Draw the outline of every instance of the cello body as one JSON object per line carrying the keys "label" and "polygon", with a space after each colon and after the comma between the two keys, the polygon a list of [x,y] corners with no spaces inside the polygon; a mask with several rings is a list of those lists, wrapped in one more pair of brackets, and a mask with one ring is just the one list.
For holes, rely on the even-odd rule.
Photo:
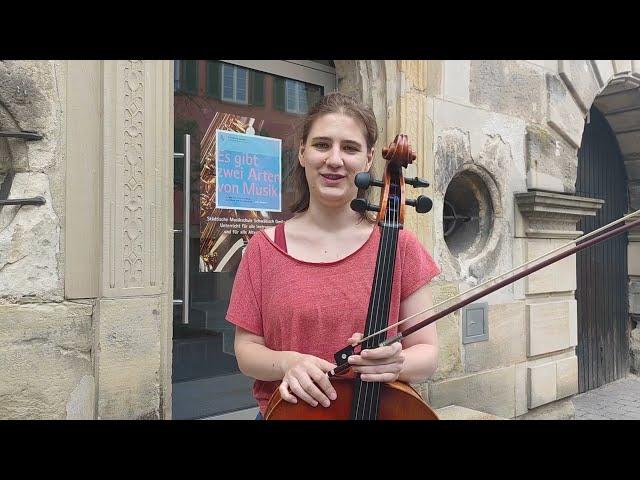
{"label": "cello body", "polygon": [[[354,378],[346,375],[332,378],[332,384],[337,394],[336,400],[331,402],[329,407],[318,406],[314,407],[299,399],[296,404],[287,402],[282,399],[277,388],[271,397],[265,415],[265,420],[349,420],[351,416],[351,410],[354,397]],[[402,382],[397,381],[382,384],[377,420],[438,420],[437,414],[431,408],[411,386]]]}

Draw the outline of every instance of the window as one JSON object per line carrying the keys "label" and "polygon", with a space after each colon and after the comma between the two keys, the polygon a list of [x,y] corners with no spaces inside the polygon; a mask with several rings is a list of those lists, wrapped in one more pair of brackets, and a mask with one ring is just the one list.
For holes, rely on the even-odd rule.
{"label": "window", "polygon": [[303,83],[297,81],[286,79],[286,110],[291,113],[297,113],[302,114],[307,112],[308,108],[305,87]]}
{"label": "window", "polygon": [[290,113],[303,114],[307,113],[309,106],[313,104],[321,95],[321,87],[316,86],[293,80],[287,79],[285,81],[285,110]]}
{"label": "window", "polygon": [[249,77],[247,69],[227,64],[222,64],[222,80],[221,84],[222,90],[222,100],[238,103],[248,104]]}
{"label": "window", "polygon": [[198,86],[198,74],[197,61],[191,60],[176,60],[174,63],[174,88],[176,92],[182,92],[186,93],[197,94]]}

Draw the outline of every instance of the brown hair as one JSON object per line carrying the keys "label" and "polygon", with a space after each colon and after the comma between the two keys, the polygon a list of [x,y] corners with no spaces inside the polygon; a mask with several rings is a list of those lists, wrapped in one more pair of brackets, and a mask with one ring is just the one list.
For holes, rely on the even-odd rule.
{"label": "brown hair", "polygon": [[[312,126],[317,119],[327,114],[342,114],[350,117],[360,122],[365,128],[365,136],[368,152],[375,144],[378,137],[378,128],[374,113],[371,108],[340,92],[332,92],[322,97],[308,112],[302,127],[301,143],[305,144]],[[310,194],[304,168],[298,161],[294,161],[294,165],[290,173],[291,180],[296,193],[290,205],[291,212],[296,213],[307,211],[309,204]],[[359,189],[357,197],[364,198],[366,192]],[[363,216],[371,221],[371,217],[363,214]]]}

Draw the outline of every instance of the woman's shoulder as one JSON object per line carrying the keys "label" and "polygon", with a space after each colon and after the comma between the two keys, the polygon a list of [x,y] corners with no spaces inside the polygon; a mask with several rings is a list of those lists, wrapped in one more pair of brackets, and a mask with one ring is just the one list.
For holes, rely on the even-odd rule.
{"label": "woman's shoulder", "polygon": [[260,256],[264,245],[269,243],[266,235],[263,229],[255,232],[248,240],[244,249],[243,257],[248,253],[251,256],[256,255]]}
{"label": "woman's shoulder", "polygon": [[404,228],[399,231],[399,241],[400,245],[404,246],[419,243],[417,244],[421,244],[416,234],[410,230]]}
{"label": "woman's shoulder", "polygon": [[282,228],[285,228],[285,224],[288,231],[289,230],[291,229],[292,219],[290,219],[283,222],[277,224],[273,226],[262,229],[262,231],[267,238],[272,242],[275,242],[275,235],[276,229],[278,225],[282,224]]}
{"label": "woman's shoulder", "polygon": [[419,238],[416,233],[406,229],[402,229],[399,234],[398,249],[401,253],[403,257],[425,257],[431,258],[431,253],[425,244]]}
{"label": "woman's shoulder", "polygon": [[275,231],[276,227],[274,226],[270,227],[268,227],[264,229],[262,229],[262,231],[267,238],[273,242],[274,240],[275,242]]}

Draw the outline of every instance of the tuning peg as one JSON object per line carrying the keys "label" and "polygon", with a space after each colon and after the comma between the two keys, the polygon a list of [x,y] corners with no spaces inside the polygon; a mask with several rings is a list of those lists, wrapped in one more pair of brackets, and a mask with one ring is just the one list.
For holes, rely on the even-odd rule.
{"label": "tuning peg", "polygon": [[417,177],[413,177],[415,178],[405,178],[405,182],[417,188],[420,187],[427,187],[431,184],[426,180],[424,180]]}
{"label": "tuning peg", "polygon": [[355,184],[358,188],[362,189],[366,189],[372,185],[380,187],[384,186],[383,182],[373,179],[369,172],[361,172],[356,175],[355,180]]}
{"label": "tuning peg", "polygon": [[369,203],[366,199],[362,198],[355,198],[350,204],[351,208],[356,211],[361,213],[367,210],[374,211],[380,211],[380,207]]}
{"label": "tuning peg", "polygon": [[415,207],[418,213],[426,213],[431,210],[433,205],[432,200],[428,197],[423,195],[419,195],[416,200],[410,199],[406,199],[405,204]]}

